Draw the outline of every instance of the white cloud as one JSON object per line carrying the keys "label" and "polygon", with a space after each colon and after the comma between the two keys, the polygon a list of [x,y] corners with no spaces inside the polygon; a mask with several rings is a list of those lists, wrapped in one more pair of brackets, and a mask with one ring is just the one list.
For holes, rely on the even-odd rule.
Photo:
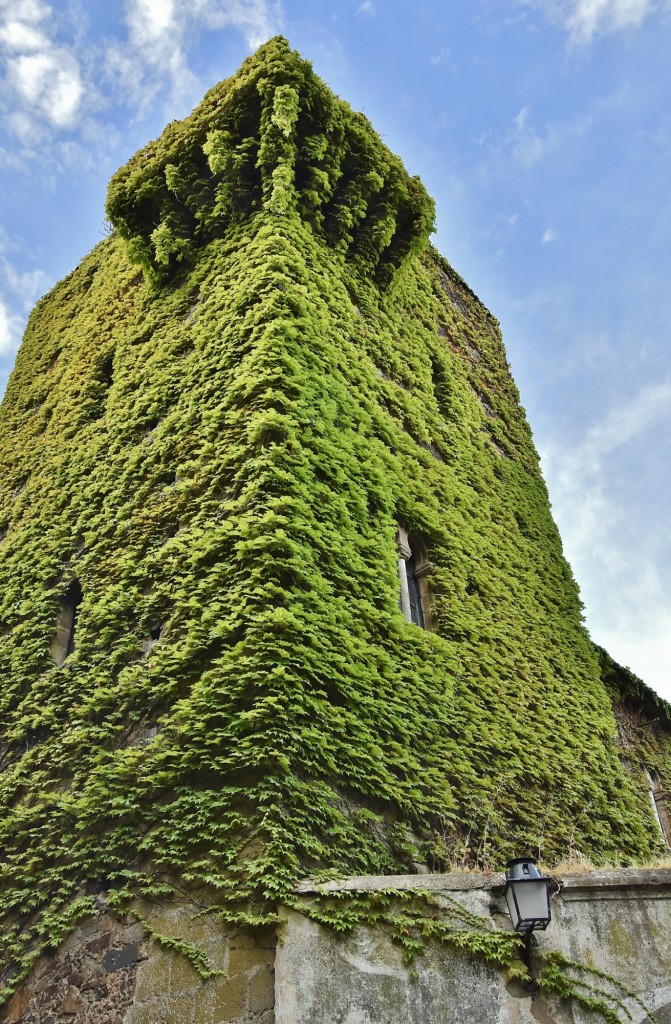
{"label": "white cloud", "polygon": [[9,52],[27,53],[42,50],[48,42],[43,34],[32,26],[18,21],[7,21],[0,28],[0,40]]}
{"label": "white cloud", "polygon": [[38,52],[19,54],[8,61],[8,80],[29,107],[41,113],[57,128],[69,128],[75,123],[83,91],[83,86],[77,60],[64,49],[55,48]]}
{"label": "white cloud", "polygon": [[362,15],[368,17],[372,17],[376,14],[376,9],[374,3],[370,0],[365,0],[357,7],[357,14]]}
{"label": "white cloud", "polygon": [[0,230],[0,359],[13,355],[18,348],[28,314],[36,301],[47,289],[51,283],[50,279],[42,270],[37,268],[27,271],[18,271],[8,255],[13,251],[4,233]]}
{"label": "white cloud", "polygon": [[541,240],[542,244],[552,243],[557,238],[557,234],[555,230],[551,228],[547,228],[543,234]]}
{"label": "white cloud", "polygon": [[657,488],[659,508],[650,506],[651,498],[639,495],[635,480],[625,494],[620,486],[621,468],[642,447],[660,449],[671,430],[671,380],[645,387],[627,403],[619,406],[588,430],[577,445],[553,443],[542,450],[543,468],[567,556],[574,569],[585,600],[587,622],[594,639],[671,700],[671,592],[663,575],[671,543],[664,513],[665,499],[661,482]]}
{"label": "white cloud", "polygon": [[144,108],[152,101],[167,78],[174,94],[185,95],[195,89],[195,78],[188,66],[187,53],[189,41],[199,30],[217,31],[230,27],[241,31],[250,47],[255,48],[276,32],[280,21],[280,4],[269,0],[126,0],[127,42],[111,44],[107,54],[107,69],[110,77],[131,94],[140,107]]}
{"label": "white cloud", "polygon": [[668,416],[671,410],[671,381],[647,386],[626,406],[615,409],[601,422],[591,428],[578,452],[578,456],[583,463],[597,468],[604,457],[646,431],[651,425]]}
{"label": "white cloud", "polygon": [[618,31],[639,26],[652,9],[651,0],[574,0],[569,4],[565,17],[565,26],[573,40],[580,43],[589,42],[597,34]]}
{"label": "white cloud", "polygon": [[540,9],[556,24],[568,34],[571,44],[586,45],[599,35],[638,28],[649,14],[657,8],[652,0],[517,0],[524,6]]}
{"label": "white cloud", "polygon": [[16,3],[0,0],[0,46],[6,57],[6,80],[21,107],[12,111],[7,120],[10,128],[25,143],[35,122],[44,121],[56,130],[73,129],[79,117],[84,91],[79,62],[70,48],[59,44],[52,37],[51,8],[39,0],[26,0]]}
{"label": "white cloud", "polygon": [[187,61],[191,46],[199,34],[230,28],[240,31],[253,49],[277,31],[281,20],[280,0],[125,0],[125,38],[101,45],[107,47],[102,54],[76,34],[76,26],[70,24],[71,40],[64,40],[57,34],[63,25],[57,23],[51,6],[44,0],[0,0],[0,55],[4,57],[4,95],[11,99],[5,111],[5,126],[34,155],[53,133],[90,128],[92,110],[108,102],[95,86],[104,75],[119,93],[144,112],[166,88],[175,97],[192,100],[201,89]]}
{"label": "white cloud", "polygon": [[6,304],[0,299],[0,356],[6,356],[14,352],[18,346],[20,326],[21,322],[20,318],[10,313]]}
{"label": "white cloud", "polygon": [[9,288],[22,305],[25,310],[29,311],[37,299],[44,294],[50,283],[49,277],[40,269],[19,273],[7,259],[0,257],[0,266],[4,277]]}

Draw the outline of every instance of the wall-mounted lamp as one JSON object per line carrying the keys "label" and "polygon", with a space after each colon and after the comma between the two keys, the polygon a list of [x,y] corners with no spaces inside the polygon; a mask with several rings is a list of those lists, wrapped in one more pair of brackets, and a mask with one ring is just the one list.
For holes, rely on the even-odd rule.
{"label": "wall-mounted lamp", "polygon": [[515,931],[527,932],[546,929],[551,919],[550,902],[550,887],[553,879],[541,876],[536,867],[535,858],[517,858],[507,862],[506,873],[506,883],[504,894]]}
{"label": "wall-mounted lamp", "polygon": [[536,861],[532,858],[516,858],[508,862],[506,869],[506,882],[504,893],[509,913],[515,930],[521,932],[524,937],[524,962],[531,980],[526,986],[528,991],[534,992],[538,990],[538,985],[533,977],[530,953],[533,930],[545,930],[551,920],[550,895],[551,878],[541,876],[535,865]]}

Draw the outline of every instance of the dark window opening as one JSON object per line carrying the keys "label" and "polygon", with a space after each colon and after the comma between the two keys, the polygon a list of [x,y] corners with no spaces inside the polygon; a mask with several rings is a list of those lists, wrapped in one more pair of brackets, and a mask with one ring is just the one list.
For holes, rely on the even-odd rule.
{"label": "dark window opening", "polygon": [[149,629],[148,634],[142,642],[142,650],[144,655],[146,656],[160,639],[163,634],[165,626],[165,621],[161,620],[151,625]]}
{"label": "dark window opening", "polygon": [[160,639],[163,629],[163,622],[160,622],[150,627],[149,634],[151,640],[156,641]]}
{"label": "dark window opening", "polygon": [[100,382],[108,387],[112,385],[114,373],[114,352],[107,354],[100,363],[98,367],[97,377]]}
{"label": "dark window opening", "polygon": [[79,608],[83,597],[81,586],[77,580],[73,580],[64,596],[54,638],[51,647],[52,656],[57,667],[61,667],[65,661],[76,649],[76,632]]}

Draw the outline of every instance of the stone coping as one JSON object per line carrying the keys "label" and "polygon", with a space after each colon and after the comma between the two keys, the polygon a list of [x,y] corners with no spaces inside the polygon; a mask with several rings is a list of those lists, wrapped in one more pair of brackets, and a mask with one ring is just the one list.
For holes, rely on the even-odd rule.
{"label": "stone coping", "polygon": [[465,872],[461,873],[437,873],[372,876],[355,876],[347,878],[318,882],[308,879],[299,882],[294,891],[299,894],[322,893],[341,891],[415,890],[436,891],[464,891],[478,889],[488,890],[504,884],[504,875],[497,873],[487,874],[476,872]]}
{"label": "stone coping", "polygon": [[[505,874],[474,872],[435,873],[376,876],[358,876],[321,882],[308,879],[300,881],[293,892],[300,894],[314,894],[340,891],[419,890],[437,892],[444,891],[501,890],[505,883]],[[635,897],[671,898],[671,868],[617,868],[552,875],[565,898],[572,899],[625,898],[628,891]]]}

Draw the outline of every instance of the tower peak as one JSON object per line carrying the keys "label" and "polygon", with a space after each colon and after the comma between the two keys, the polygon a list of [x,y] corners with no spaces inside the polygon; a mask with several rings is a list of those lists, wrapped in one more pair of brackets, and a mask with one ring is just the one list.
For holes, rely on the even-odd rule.
{"label": "tower peak", "polygon": [[188,118],[170,123],[159,139],[142,148],[111,179],[107,202],[108,218],[126,243],[130,260],[141,265],[152,284],[165,284],[183,266],[192,266],[201,247],[233,230],[236,222],[263,212],[278,217],[298,215],[332,247],[384,286],[409,254],[424,248],[433,227],[434,205],[418,178],[409,176],[400,159],[385,146],[364,115],[338,98],[282,36],[276,36],[260,47],[233,76],[213,87]]}

